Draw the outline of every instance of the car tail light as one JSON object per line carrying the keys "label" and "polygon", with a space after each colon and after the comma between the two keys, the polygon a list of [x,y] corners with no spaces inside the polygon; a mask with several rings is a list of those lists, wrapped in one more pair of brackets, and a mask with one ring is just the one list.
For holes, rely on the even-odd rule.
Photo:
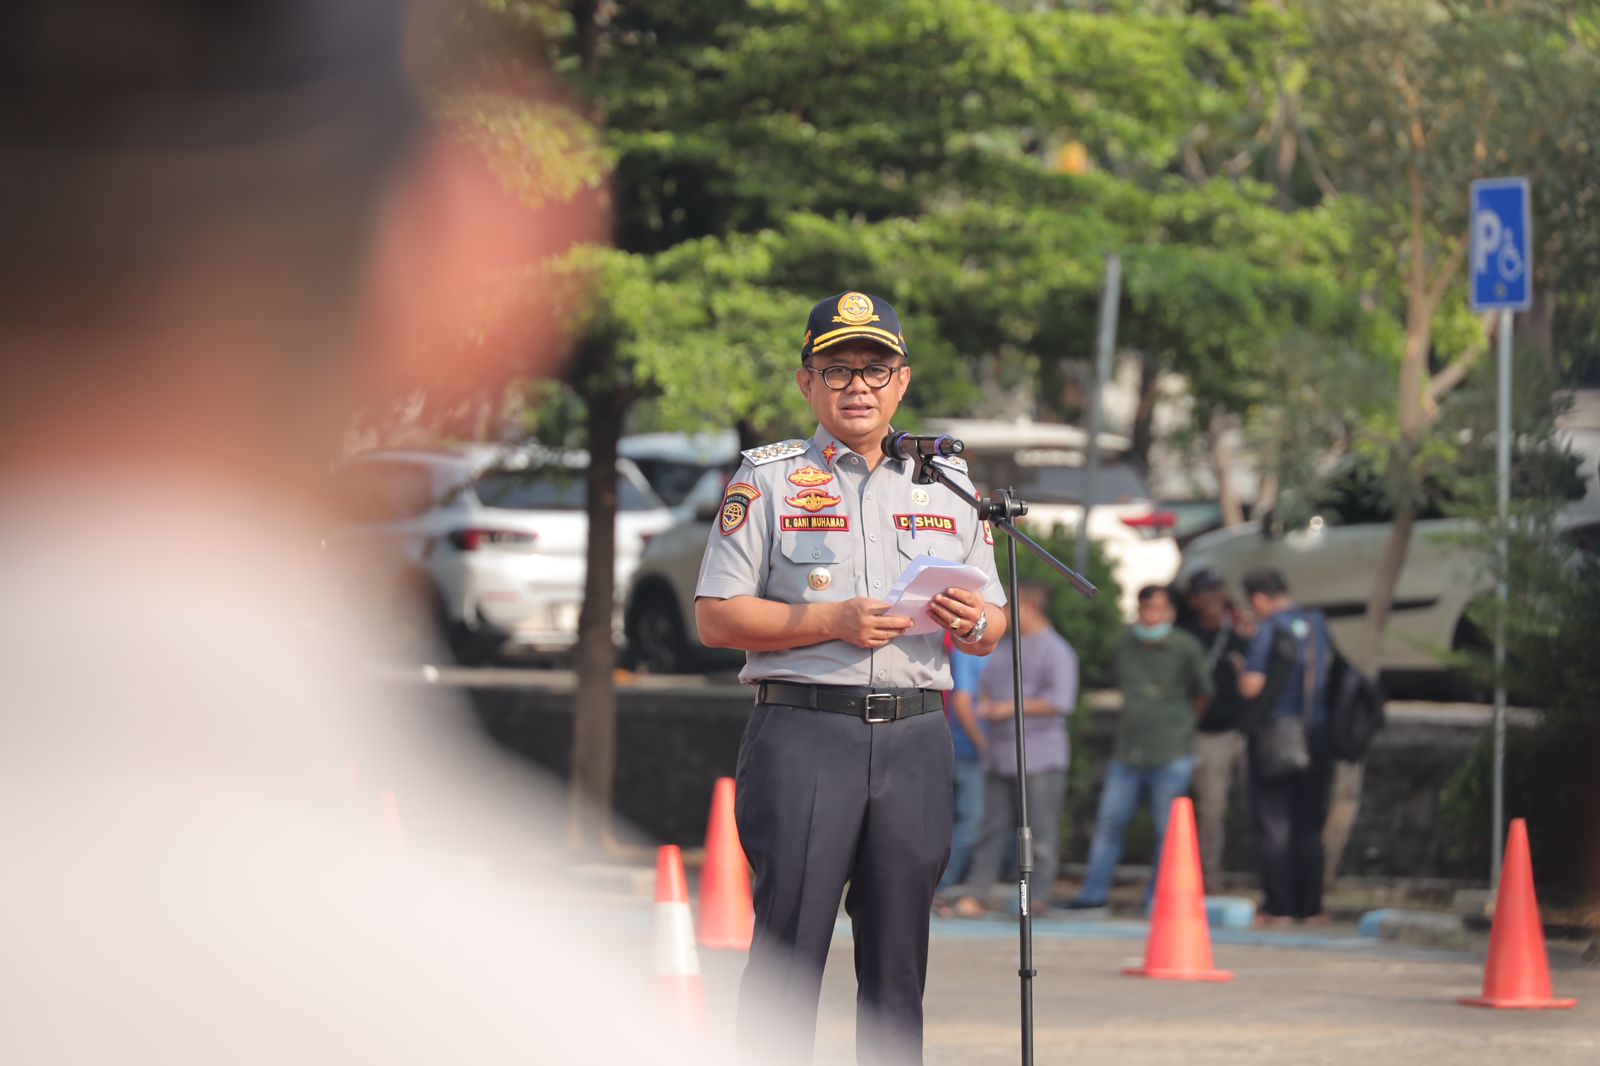
{"label": "car tail light", "polygon": [[494,547],[520,549],[530,549],[537,540],[537,535],[531,532],[474,528],[452,530],[448,536],[449,541],[460,551],[472,551]]}
{"label": "car tail light", "polygon": [[1174,513],[1166,511],[1154,511],[1147,514],[1134,516],[1126,516],[1121,519],[1124,524],[1148,538],[1161,536],[1172,528],[1176,521]]}

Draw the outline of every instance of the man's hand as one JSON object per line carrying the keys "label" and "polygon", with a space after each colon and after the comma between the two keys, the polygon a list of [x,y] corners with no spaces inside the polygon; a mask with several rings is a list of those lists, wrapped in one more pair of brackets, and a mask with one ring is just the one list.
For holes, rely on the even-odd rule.
{"label": "man's hand", "polygon": [[886,602],[868,597],[857,597],[832,605],[834,609],[830,629],[834,638],[862,648],[873,649],[883,647],[913,625],[911,618],[884,616],[890,605]]}
{"label": "man's hand", "polygon": [[953,587],[933,597],[926,613],[955,636],[967,635],[984,615],[986,606],[981,594]]}

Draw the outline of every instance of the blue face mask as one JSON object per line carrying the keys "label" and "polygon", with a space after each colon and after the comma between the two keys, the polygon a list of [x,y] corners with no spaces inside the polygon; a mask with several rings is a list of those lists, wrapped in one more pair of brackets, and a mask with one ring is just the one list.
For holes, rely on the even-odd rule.
{"label": "blue face mask", "polygon": [[1157,642],[1163,640],[1170,634],[1172,627],[1171,622],[1165,622],[1153,625],[1146,625],[1135,623],[1132,627],[1132,631],[1137,638],[1146,642]]}

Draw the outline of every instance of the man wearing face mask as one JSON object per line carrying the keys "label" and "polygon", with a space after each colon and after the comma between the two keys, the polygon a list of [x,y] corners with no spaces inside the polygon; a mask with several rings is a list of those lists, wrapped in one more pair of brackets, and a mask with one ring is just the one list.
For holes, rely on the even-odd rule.
{"label": "man wearing face mask", "polygon": [[1112,662],[1114,681],[1123,694],[1124,704],[1097,813],[1086,881],[1078,896],[1067,904],[1069,911],[1106,908],[1128,825],[1145,793],[1150,797],[1155,833],[1147,903],[1154,889],[1171,801],[1187,791],[1193,771],[1194,725],[1209,703],[1213,687],[1203,648],[1190,634],[1173,628],[1174,608],[1169,591],[1156,585],[1139,590],[1137,619],[1114,648]]}

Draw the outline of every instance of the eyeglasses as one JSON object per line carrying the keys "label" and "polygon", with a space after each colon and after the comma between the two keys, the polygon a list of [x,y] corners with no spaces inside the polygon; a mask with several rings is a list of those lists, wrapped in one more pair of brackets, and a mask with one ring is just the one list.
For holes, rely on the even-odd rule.
{"label": "eyeglasses", "polygon": [[904,365],[871,364],[861,368],[853,368],[841,365],[835,365],[820,370],[809,366],[803,368],[812,373],[820,375],[828,388],[833,391],[842,391],[849,387],[854,377],[858,375],[867,386],[875,390],[885,387],[898,369]]}

